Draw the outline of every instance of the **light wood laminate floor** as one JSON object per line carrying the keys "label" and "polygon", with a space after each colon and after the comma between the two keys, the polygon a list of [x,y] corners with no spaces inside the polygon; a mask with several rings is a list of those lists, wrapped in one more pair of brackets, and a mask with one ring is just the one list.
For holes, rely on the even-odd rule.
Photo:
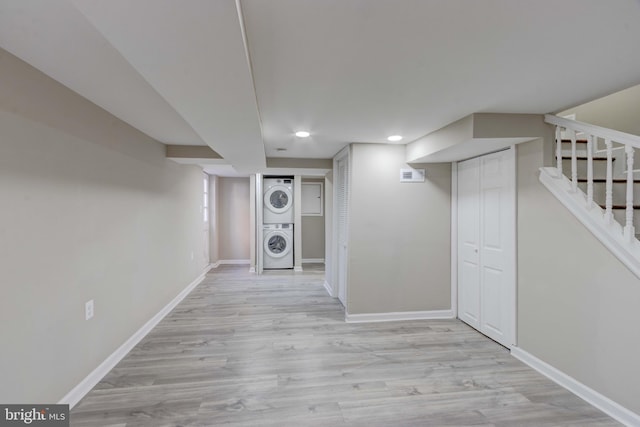
{"label": "light wood laminate floor", "polygon": [[612,426],[618,424],[599,411],[513,358],[506,349],[457,320],[346,324],[342,305],[327,295],[323,287],[324,275],[320,268],[306,268],[305,273],[269,272],[259,277],[248,273],[246,267],[224,266],[210,272],[204,281],[141,342],[71,411],[71,426],[470,426]]}

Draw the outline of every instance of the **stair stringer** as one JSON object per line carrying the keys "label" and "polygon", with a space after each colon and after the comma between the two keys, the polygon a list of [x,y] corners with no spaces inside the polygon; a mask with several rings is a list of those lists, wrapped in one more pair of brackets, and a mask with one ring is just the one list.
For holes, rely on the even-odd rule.
{"label": "stair stringer", "polygon": [[594,203],[589,209],[587,202],[587,195],[581,190],[573,191],[570,180],[554,167],[542,167],[540,171],[539,180],[579,221],[633,273],[640,279],[640,243],[635,237],[628,241],[624,238],[623,227],[615,221],[608,222],[604,218],[604,210]]}

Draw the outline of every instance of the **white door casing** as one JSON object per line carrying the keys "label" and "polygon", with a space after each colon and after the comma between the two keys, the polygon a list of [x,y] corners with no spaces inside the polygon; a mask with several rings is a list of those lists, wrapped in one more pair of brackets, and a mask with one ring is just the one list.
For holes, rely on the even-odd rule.
{"label": "white door casing", "polygon": [[206,265],[210,264],[210,230],[211,208],[210,193],[209,189],[210,183],[209,175],[203,172],[203,203],[202,207],[203,221],[203,254]]}
{"label": "white door casing", "polygon": [[458,166],[458,298],[459,318],[496,341],[508,347],[515,345],[515,151],[515,147],[511,149],[460,162]]}
{"label": "white door casing", "polygon": [[256,273],[260,275],[263,273],[264,265],[264,260],[263,241],[264,237],[263,220],[263,211],[262,207],[263,193],[263,175],[258,173],[255,180],[256,188],[255,187],[256,209],[255,243],[256,247]]}

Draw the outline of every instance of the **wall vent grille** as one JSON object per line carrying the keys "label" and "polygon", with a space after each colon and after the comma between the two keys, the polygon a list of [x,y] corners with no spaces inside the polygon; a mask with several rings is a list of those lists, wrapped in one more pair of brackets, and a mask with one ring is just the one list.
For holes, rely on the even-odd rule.
{"label": "wall vent grille", "polygon": [[404,169],[400,169],[400,182],[425,182],[425,169],[420,169],[406,168]]}

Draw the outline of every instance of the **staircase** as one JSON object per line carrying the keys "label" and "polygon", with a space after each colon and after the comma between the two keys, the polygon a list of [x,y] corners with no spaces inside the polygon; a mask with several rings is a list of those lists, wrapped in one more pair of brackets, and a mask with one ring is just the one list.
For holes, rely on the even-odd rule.
{"label": "staircase", "polygon": [[[613,173],[611,182],[612,186],[612,212],[614,220],[621,225],[625,225],[627,178],[616,178],[616,162],[619,158],[615,156],[615,147],[614,145],[612,159]],[[593,170],[593,202],[598,205],[601,209],[606,210],[606,179],[607,156],[592,152]],[[589,182],[588,175],[588,156],[587,151],[588,143],[587,139],[576,139],[576,148],[577,178],[578,188],[586,195],[588,191]],[[572,161],[571,139],[561,138],[562,172],[571,181]],[[637,202],[633,206],[634,224],[640,224],[640,179],[633,178],[633,200]],[[635,232],[636,238],[640,237],[640,233]]]}
{"label": "staircase", "polygon": [[624,263],[640,278],[640,242],[636,233],[636,223],[640,231],[640,169],[635,168],[635,150],[640,148],[640,137],[629,134],[547,114],[545,121],[556,126],[556,166],[541,168],[540,181],[597,237]]}

